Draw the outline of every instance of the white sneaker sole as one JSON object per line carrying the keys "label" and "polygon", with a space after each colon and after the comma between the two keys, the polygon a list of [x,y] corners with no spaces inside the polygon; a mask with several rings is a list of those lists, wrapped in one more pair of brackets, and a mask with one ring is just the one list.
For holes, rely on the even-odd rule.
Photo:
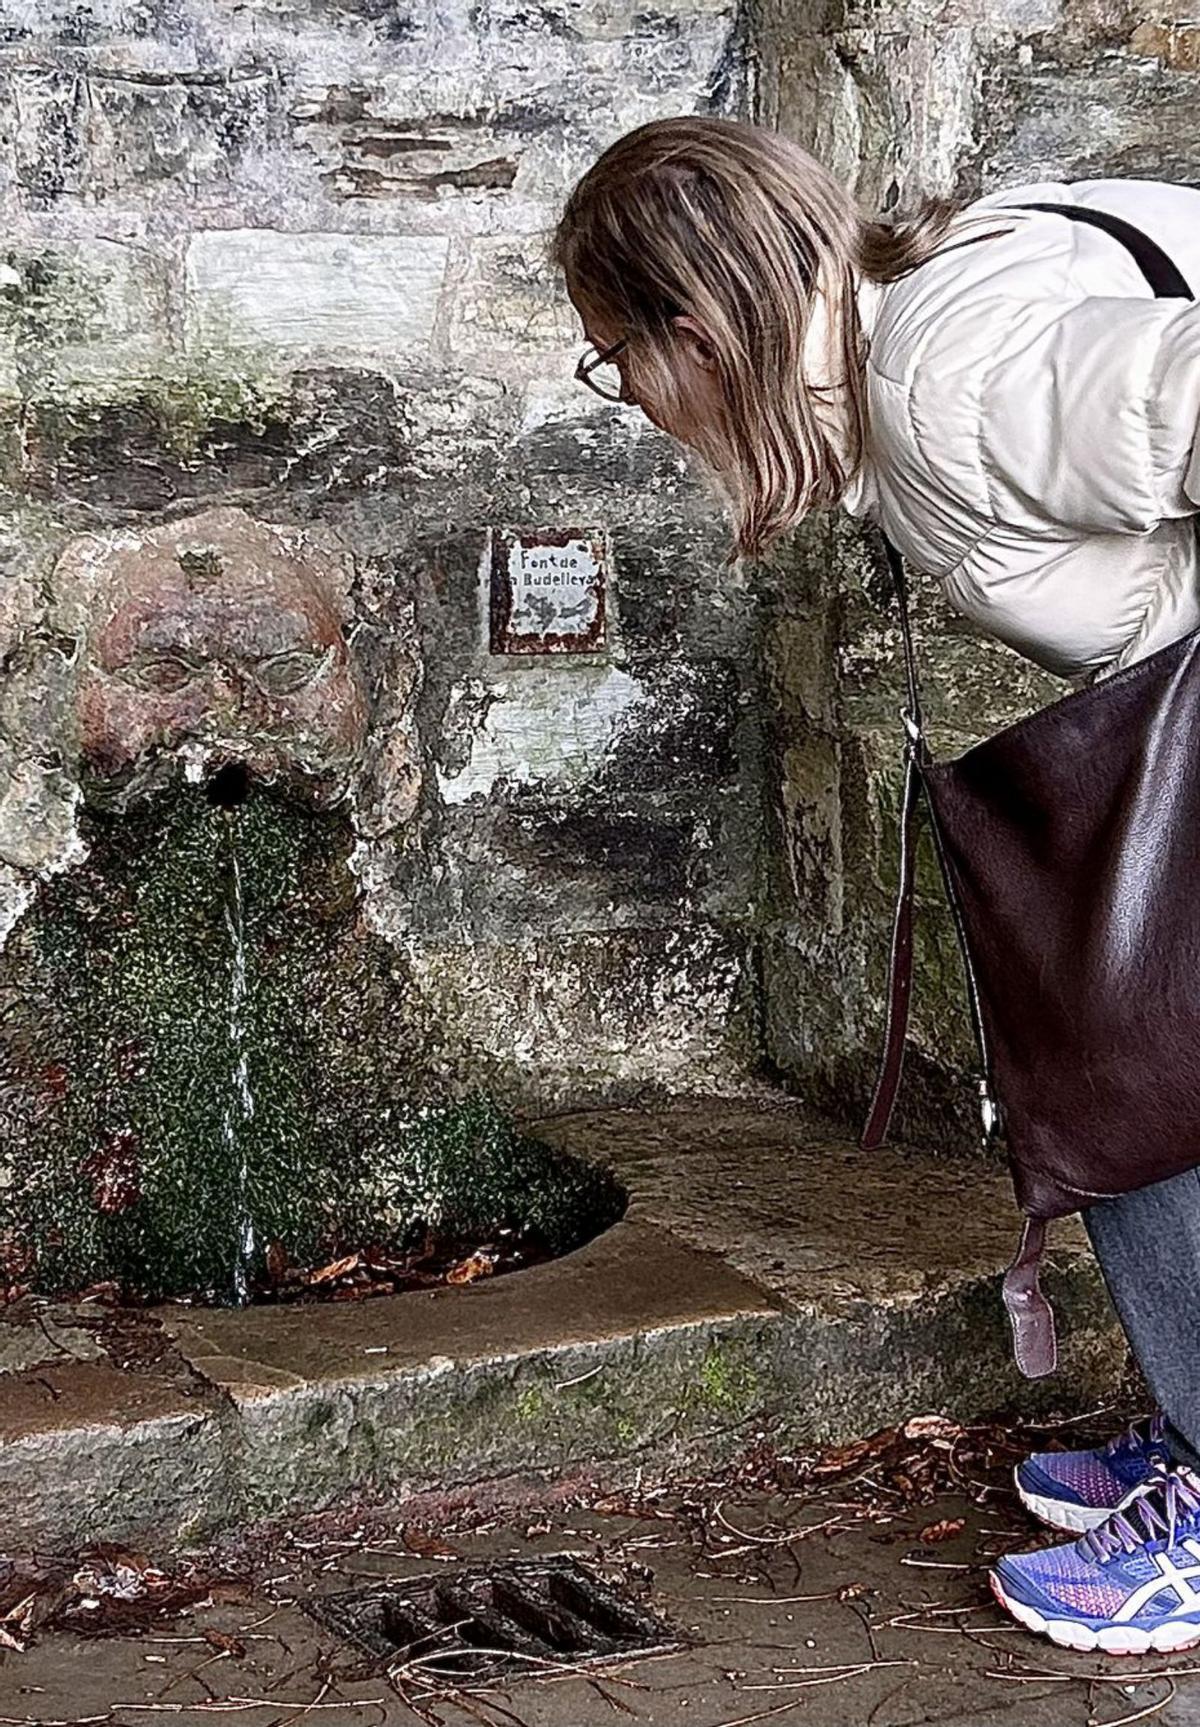
{"label": "white sneaker sole", "polygon": [[1134,1489],[1116,1505],[1106,1508],[1091,1508],[1030,1493],[1020,1483],[1019,1468],[1014,1470],[1014,1482],[1021,1502],[1034,1517],[1049,1527],[1077,1534],[1083,1534],[1097,1528],[1117,1512],[1125,1509],[1136,1500],[1141,1489]]}
{"label": "white sneaker sole", "polygon": [[1030,1631],[1047,1637],[1058,1646],[1081,1653],[1102,1653],[1115,1656],[1177,1653],[1200,1644],[1200,1623],[1167,1620],[1151,1631],[1120,1625],[1109,1625],[1097,1630],[1073,1621],[1047,1620],[1034,1608],[1008,1597],[996,1573],[991,1572],[988,1579],[996,1600],[1009,1614]]}

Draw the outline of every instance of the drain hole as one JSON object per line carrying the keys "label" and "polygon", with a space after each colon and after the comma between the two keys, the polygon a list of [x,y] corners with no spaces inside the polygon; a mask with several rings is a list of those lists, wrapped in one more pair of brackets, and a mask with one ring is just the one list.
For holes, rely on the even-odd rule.
{"label": "drain hole", "polygon": [[381,1662],[412,1662],[431,1675],[512,1681],[562,1661],[594,1663],[679,1648],[682,1640],[674,1629],[623,1591],[565,1556],[509,1561],[490,1567],[469,1567],[449,1576],[422,1577],[348,1593],[325,1596],[306,1604],[308,1612],[345,1640],[356,1643]]}
{"label": "drain hole", "polygon": [[541,1598],[540,1591],[522,1585],[518,1578],[496,1578],[492,1589],[494,1603],[505,1615],[527,1632],[540,1639],[562,1654],[587,1653],[589,1648],[588,1627],[570,1614],[556,1610],[553,1604]]}
{"label": "drain hole", "polygon": [[206,795],[210,803],[221,808],[232,809],[244,802],[250,790],[250,774],[242,763],[228,763],[214,774],[206,786]]}
{"label": "drain hole", "polygon": [[584,1620],[616,1643],[637,1638],[644,1624],[646,1615],[637,1605],[598,1579],[587,1578],[585,1583],[575,1573],[563,1571],[551,1573],[547,1580],[549,1594],[553,1602],[568,1615]]}

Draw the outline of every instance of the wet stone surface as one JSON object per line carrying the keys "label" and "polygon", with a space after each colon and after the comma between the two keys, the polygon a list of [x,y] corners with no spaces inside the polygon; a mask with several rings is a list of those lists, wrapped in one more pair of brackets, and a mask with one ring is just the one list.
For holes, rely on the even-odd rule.
{"label": "wet stone surface", "polygon": [[369,1249],[400,1259],[426,1238],[514,1236],[527,1260],[568,1250],[619,1216],[622,1198],[610,1179],[522,1138],[479,1082],[451,1077],[414,999],[404,958],[366,924],[358,844],[411,820],[421,776],[409,728],[420,671],[403,625],[358,650],[354,563],[344,538],[326,529],[269,523],[221,506],[144,532],[76,535],[61,552],[52,574],[64,628],[83,631],[71,661],[71,746],[79,755],[78,848],[70,867],[38,883],[0,953],[0,1288],[63,1294],[103,1281],[134,1299],[191,1298],[242,1303],[263,1287]]}
{"label": "wet stone surface", "polygon": [[[929,1416],[835,1453],[778,1453],[761,1444],[728,1470],[624,1495],[572,1480],[545,1497],[510,1485],[505,1501],[486,1491],[409,1502],[387,1514],[350,1506],[309,1524],[245,1531],[216,1551],[163,1559],[123,1547],[0,1571],[0,1619],[17,1648],[0,1653],[0,1712],[17,1723],[92,1721],[98,1727],[124,1727],[164,1712],[188,1727],[199,1727],[226,1713],[272,1725],[312,1718],[363,1727],[415,1719],[434,1727],[520,1722],[523,1727],[598,1727],[617,1718],[664,1727],[731,1727],[772,1719],[831,1727],[870,1722],[873,1727],[984,1727],[1018,1721],[1031,1727],[1115,1727],[1143,1711],[1172,1727],[1200,1722],[1200,1662],[1193,1654],[1142,1663],[1072,1655],[1028,1635],[994,1605],[985,1578],[997,1556],[1057,1539],[1028,1520],[1011,1489],[1011,1467],[1027,1450],[1091,1445],[1110,1435],[1132,1411],[1125,1406],[1035,1428],[983,1423],[965,1429]],[[436,1574],[451,1584],[460,1567],[539,1559],[567,1554],[679,1628],[683,1649],[582,1671],[568,1659],[532,1661],[524,1678],[491,1686],[467,1680],[451,1634],[378,1663],[324,1629],[307,1610],[316,1599]],[[18,1589],[32,1605],[4,1619]]]}

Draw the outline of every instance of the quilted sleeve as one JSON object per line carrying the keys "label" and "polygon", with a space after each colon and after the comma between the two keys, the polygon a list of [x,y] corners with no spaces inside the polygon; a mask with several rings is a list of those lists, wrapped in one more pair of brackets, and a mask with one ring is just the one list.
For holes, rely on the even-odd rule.
{"label": "quilted sleeve", "polygon": [[1035,528],[1051,525],[1089,532],[1148,534],[1165,520],[1200,512],[1200,301],[1095,297],[1081,299],[1049,317],[1032,314],[1003,342],[985,370],[979,404],[980,462],[996,519],[1017,525],[1023,517]]}

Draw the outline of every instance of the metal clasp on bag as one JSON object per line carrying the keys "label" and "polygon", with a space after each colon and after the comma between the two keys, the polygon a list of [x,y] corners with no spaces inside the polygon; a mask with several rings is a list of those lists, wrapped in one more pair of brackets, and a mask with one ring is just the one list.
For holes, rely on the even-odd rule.
{"label": "metal clasp on bag", "polygon": [[998,1101],[991,1092],[989,1081],[985,1076],[977,1080],[977,1087],[983,1132],[983,1145],[986,1150],[991,1144],[1001,1127],[1001,1109]]}
{"label": "metal clasp on bag", "polygon": [[923,743],[923,734],[920,725],[910,710],[906,707],[900,710],[900,717],[910,744],[917,747]]}

